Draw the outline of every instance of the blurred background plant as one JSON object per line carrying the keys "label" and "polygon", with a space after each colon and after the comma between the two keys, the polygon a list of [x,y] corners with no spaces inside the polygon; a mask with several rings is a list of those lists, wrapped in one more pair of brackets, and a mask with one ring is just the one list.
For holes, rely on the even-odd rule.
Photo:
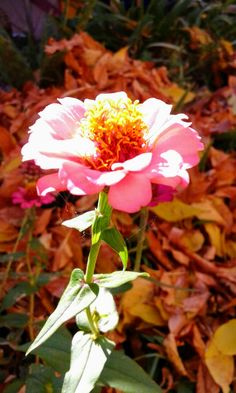
{"label": "blurred background plant", "polygon": [[[1,12],[0,59],[1,83],[18,87],[28,79],[35,79],[47,84],[61,82],[58,70],[52,77],[57,69],[61,70],[61,56],[57,56],[50,59],[50,65],[44,53],[44,46],[49,37],[59,38],[70,38],[75,32],[86,31],[98,41],[104,44],[106,48],[115,51],[127,46],[132,57],[153,62],[157,65],[164,65],[168,68],[171,78],[184,87],[198,88],[205,85],[212,89],[218,87],[224,83],[227,75],[228,68],[235,66],[234,52],[236,31],[236,6],[234,0],[219,1],[185,0],[120,0],[60,0],[45,0],[41,1],[33,0],[20,0],[16,3],[12,0],[8,1],[3,0],[0,6]],[[40,75],[34,71],[40,69]]]}

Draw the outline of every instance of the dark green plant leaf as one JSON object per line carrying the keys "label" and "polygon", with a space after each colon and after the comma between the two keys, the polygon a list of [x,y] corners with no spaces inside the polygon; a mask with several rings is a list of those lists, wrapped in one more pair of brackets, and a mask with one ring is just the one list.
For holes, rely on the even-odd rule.
{"label": "dark green plant leaf", "polygon": [[[69,331],[65,327],[61,327],[45,342],[39,347],[32,351],[32,353],[38,356],[45,361],[45,363],[49,366],[54,370],[64,375],[68,371],[70,364],[70,350],[72,337]],[[23,344],[25,345],[18,346],[17,350],[24,352],[29,348],[29,344]]]}
{"label": "dark green plant leaf", "polygon": [[25,252],[21,251],[18,252],[5,254],[4,255],[0,255],[0,263],[3,263],[11,261],[15,261],[20,259],[25,256]]}
{"label": "dark green plant leaf", "polygon": [[30,367],[30,373],[27,379],[26,380],[26,392],[24,393],[60,393],[63,379],[63,377],[56,377],[53,370],[49,367],[45,366],[41,364],[32,364]]}
{"label": "dark green plant leaf", "polygon": [[10,327],[18,328],[22,328],[26,326],[28,322],[28,317],[26,314],[18,313],[12,313],[2,316],[0,316],[0,327],[7,327],[12,328]]}
{"label": "dark green plant leaf", "polygon": [[0,35],[0,82],[9,85],[13,86],[17,88],[22,88],[25,82],[33,79],[33,74],[27,62],[20,52],[15,46],[13,42],[10,38],[6,36]]}
{"label": "dark green plant leaf", "polygon": [[214,135],[213,140],[213,146],[217,149],[219,149],[227,152],[234,151],[236,150],[236,130],[232,130],[232,131],[222,133]]}
{"label": "dark green plant leaf", "polygon": [[26,282],[21,282],[9,290],[3,299],[2,302],[0,309],[1,310],[3,310],[10,307],[15,304],[15,303],[19,297],[23,297],[23,296],[31,294],[37,291],[37,287],[35,286],[30,285],[30,283]]}
{"label": "dark green plant leaf", "polygon": [[195,384],[189,381],[180,381],[177,386],[178,386],[177,389],[177,393],[194,393],[195,391]]}
{"label": "dark green plant leaf", "polygon": [[95,283],[102,287],[109,288],[115,288],[120,286],[130,281],[134,280],[138,277],[149,277],[149,274],[143,272],[141,273],[129,271],[116,271],[116,272],[105,274],[96,274],[93,276],[94,282]]}
{"label": "dark green plant leaf", "polygon": [[119,231],[115,228],[109,228],[102,231],[101,238],[104,241],[113,249],[118,253],[122,261],[124,268],[125,269],[126,269],[128,260],[128,252],[127,247],[123,238]]}
{"label": "dark green plant leaf", "polygon": [[83,332],[79,332],[73,337],[71,351],[71,361],[70,370],[66,373],[62,389],[62,393],[89,393],[94,387],[101,373],[105,363],[110,356],[114,347],[114,343],[103,337],[93,340],[91,334],[84,334]]}
{"label": "dark green plant leaf", "polygon": [[20,389],[24,384],[25,383],[21,380],[19,379],[15,379],[12,381],[4,388],[3,393],[15,393],[19,391],[20,391]]}
{"label": "dark green plant leaf", "polygon": [[40,332],[28,350],[27,354],[36,348],[49,338],[62,324],[70,319],[82,311],[92,303],[96,299],[99,289],[99,287],[95,284],[84,284],[82,280],[83,280],[84,274],[81,269],[74,269],[71,275],[71,278],[69,283],[61,298],[55,311],[51,314]]}
{"label": "dark green plant leaf", "polygon": [[139,365],[135,361],[128,357],[121,351],[113,351],[106,364],[100,376],[99,381],[101,381],[103,385],[112,387],[120,390],[126,393],[135,393],[139,392],[146,393],[160,393],[163,391],[161,389]]}

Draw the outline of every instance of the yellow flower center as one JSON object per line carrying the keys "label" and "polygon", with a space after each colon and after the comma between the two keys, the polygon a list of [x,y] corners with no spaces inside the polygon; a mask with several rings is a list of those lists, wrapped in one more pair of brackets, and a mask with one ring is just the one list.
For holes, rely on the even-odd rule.
{"label": "yellow flower center", "polygon": [[94,157],[87,157],[83,160],[85,164],[94,169],[105,171],[110,170],[113,163],[119,162],[123,162],[136,156],[137,155],[147,151],[147,143],[146,143],[148,128],[144,122],[142,114],[139,110],[139,101],[132,102],[129,98],[123,98],[117,101],[111,99],[98,101],[96,102],[86,111],[85,116],[80,125],[80,130],[81,136],[88,138],[95,144],[96,152]]}

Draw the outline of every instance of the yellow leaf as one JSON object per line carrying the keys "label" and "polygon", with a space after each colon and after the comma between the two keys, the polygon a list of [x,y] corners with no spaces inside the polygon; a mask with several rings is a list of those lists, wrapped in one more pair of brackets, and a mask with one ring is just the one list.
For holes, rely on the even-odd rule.
{"label": "yellow leaf", "polygon": [[130,323],[137,317],[148,323],[161,326],[166,324],[161,316],[160,312],[157,307],[153,304],[155,290],[155,286],[152,282],[145,280],[141,278],[137,278],[132,284],[132,288],[123,295],[121,302],[121,306],[123,313],[125,316],[125,322]]}
{"label": "yellow leaf", "polygon": [[236,355],[236,319],[233,319],[228,322],[220,326],[216,331],[213,338],[214,342],[214,343],[217,347],[219,351],[226,355]]}
{"label": "yellow leaf", "polygon": [[191,218],[195,216],[200,213],[200,210],[196,207],[192,207],[192,206],[181,201],[175,198],[174,201],[161,203],[160,205],[150,208],[150,210],[154,212],[156,215],[165,220],[171,222],[176,222],[184,219]]}
{"label": "yellow leaf", "polygon": [[146,304],[140,304],[140,303],[133,306],[130,310],[129,308],[129,313],[134,316],[141,318],[144,321],[151,324],[159,326],[163,326],[167,324],[164,322],[157,308],[154,306]]}
{"label": "yellow leaf", "polygon": [[230,393],[230,385],[233,379],[234,369],[234,361],[233,357],[229,355],[225,355],[220,352],[215,345],[211,343],[207,349],[205,355],[205,362],[208,369],[211,375],[214,380],[222,389],[223,393]]}
{"label": "yellow leaf", "polygon": [[185,231],[181,237],[181,243],[182,243],[189,249],[194,252],[199,251],[202,247],[205,240],[204,236],[203,235],[200,231],[201,230],[188,230],[190,231]]}
{"label": "yellow leaf", "polygon": [[165,220],[170,222],[174,222],[185,219],[189,218],[196,217],[200,220],[208,221],[212,221],[217,223],[221,225],[225,225],[225,221],[214,206],[213,201],[207,199],[202,202],[196,203],[186,204],[176,198],[169,202],[165,202],[157,206],[150,208],[156,215]]}
{"label": "yellow leaf", "polygon": [[229,257],[233,259],[236,258],[236,242],[231,240],[228,240],[226,243],[226,253]]}
{"label": "yellow leaf", "polygon": [[221,257],[222,256],[225,254],[225,248],[224,235],[221,231],[219,227],[214,223],[206,223],[204,226],[206,231],[208,234],[211,243],[214,247],[216,251],[216,255]]}
{"label": "yellow leaf", "polygon": [[215,207],[212,201],[206,199],[205,201],[198,203],[194,203],[190,205],[193,208],[197,209],[197,212],[196,217],[201,220],[208,221],[212,221],[217,223],[221,225],[225,225],[225,222],[223,218],[219,213]]}
{"label": "yellow leaf", "polygon": [[195,98],[195,94],[191,92],[188,92],[184,89],[175,84],[170,85],[172,86],[166,86],[162,88],[160,88],[160,91],[168,97],[172,99],[173,103],[176,104],[181,100],[183,104],[189,103],[190,102]]}
{"label": "yellow leaf", "polygon": [[215,332],[205,353],[205,358],[206,364],[212,376],[216,383],[220,385],[224,393],[229,393],[229,386],[233,380],[234,370],[234,361],[233,357],[236,353],[236,319],[233,319],[228,322],[220,326]]}

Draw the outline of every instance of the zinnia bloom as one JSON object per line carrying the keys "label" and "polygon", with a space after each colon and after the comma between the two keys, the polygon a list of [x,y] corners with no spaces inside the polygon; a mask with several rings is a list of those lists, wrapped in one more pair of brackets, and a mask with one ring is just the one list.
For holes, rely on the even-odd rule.
{"label": "zinnia bloom", "polygon": [[22,209],[24,209],[34,207],[40,207],[44,205],[52,203],[55,199],[55,197],[49,194],[48,194],[44,196],[37,195],[35,182],[30,184],[28,184],[24,187],[19,187],[17,191],[12,194],[12,200],[13,204],[19,204]]}
{"label": "zinnia bloom", "polygon": [[30,129],[30,135],[28,143],[22,148],[23,160],[32,160],[43,169],[50,170],[51,173],[40,178],[37,185],[38,193],[43,196],[49,192],[67,190],[76,195],[82,195],[98,193],[105,187],[109,189],[108,194],[108,200],[113,208],[131,213],[137,211],[142,207],[149,205],[154,197],[158,200],[153,190],[162,189],[161,202],[166,192],[168,199],[171,194],[170,190],[187,186],[189,181],[189,176],[187,170],[199,162],[199,150],[204,149],[198,133],[190,127],[190,123],[185,121],[188,117],[183,114],[174,115],[170,114],[172,106],[152,97],[141,104],[137,101],[132,102],[124,92],[109,94],[101,94],[94,100],[87,99],[83,102],[74,98],[69,98],[58,99],[59,103],[51,104],[39,113],[40,117]]}

